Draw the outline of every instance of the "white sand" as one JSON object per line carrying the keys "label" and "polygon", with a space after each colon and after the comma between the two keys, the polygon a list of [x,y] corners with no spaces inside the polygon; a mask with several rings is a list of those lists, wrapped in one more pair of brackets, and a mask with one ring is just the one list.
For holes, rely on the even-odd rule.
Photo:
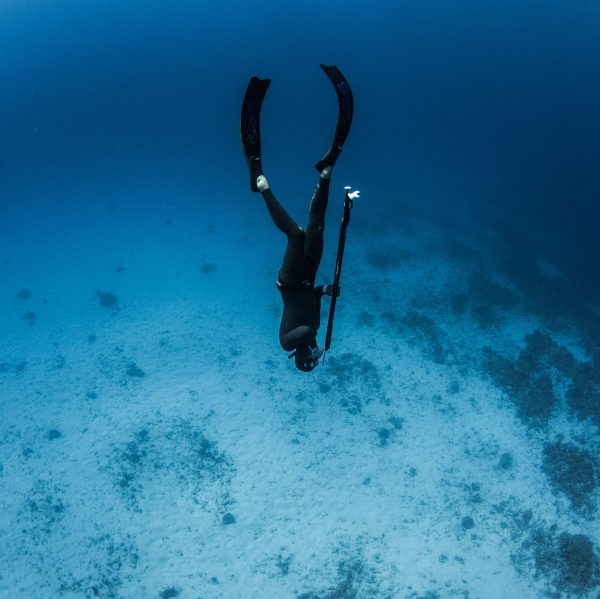
{"label": "white sand", "polygon": [[[472,265],[451,261],[437,249],[454,233],[413,220],[411,236],[397,230],[362,233],[360,203],[353,213],[332,350],[324,366],[310,375],[297,372],[277,343],[281,302],[274,285],[284,242],[259,204],[237,214],[225,196],[210,209],[193,198],[155,199],[144,209],[126,197],[83,209],[68,203],[54,213],[3,222],[2,267],[0,377],[1,418],[0,439],[0,597],[179,597],[192,599],[290,597],[473,598],[544,597],[548,579],[537,577],[531,559],[516,569],[514,560],[528,532],[515,533],[517,516],[529,508],[540,527],[585,534],[599,544],[599,526],[571,509],[567,498],[554,495],[541,467],[543,445],[558,433],[598,438],[590,424],[573,422],[562,408],[544,431],[531,430],[518,420],[510,400],[475,368],[484,345],[516,357],[525,336],[540,324],[535,316],[514,310],[499,325],[481,330],[471,319],[452,315],[447,301],[451,292],[463,292]],[[446,365],[430,360],[422,334],[400,334],[380,314],[391,311],[399,318],[413,309],[433,318],[443,346],[455,348]],[[369,252],[408,249],[411,255],[391,269],[375,269],[367,260]],[[340,208],[332,199],[328,247],[319,282],[329,282]],[[100,306],[96,290],[117,294],[117,310]],[[355,369],[333,376],[346,353],[356,356]],[[500,456],[510,451],[515,463],[509,471],[498,469]],[[470,243],[489,259],[480,230]],[[21,318],[27,309],[37,314],[33,327]],[[127,376],[131,363],[146,373],[143,377]],[[27,301],[14,298],[23,287],[33,292]],[[373,316],[371,327],[359,319],[364,310]],[[221,523],[226,512],[236,517],[232,525]],[[461,522],[471,516],[475,526],[467,531]],[[359,375],[363,358],[374,367]],[[201,272],[204,264],[216,264],[214,272]]]}

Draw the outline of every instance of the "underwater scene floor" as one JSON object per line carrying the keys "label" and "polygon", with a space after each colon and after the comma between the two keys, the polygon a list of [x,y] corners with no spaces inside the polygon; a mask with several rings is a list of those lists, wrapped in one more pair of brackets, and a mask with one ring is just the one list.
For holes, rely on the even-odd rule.
{"label": "underwater scene floor", "polygon": [[[279,346],[277,335],[281,306],[275,283],[284,243],[261,205],[233,215],[225,199],[207,208],[191,199],[157,198],[142,210],[139,201],[104,201],[25,218],[7,217],[2,225],[0,323],[0,596],[33,598],[169,598],[412,599],[593,598],[600,593],[598,486],[600,479],[600,303],[587,265],[577,256],[526,227],[512,228],[466,215],[395,217],[367,222],[357,202],[349,232],[333,342],[324,364],[310,374],[299,373]],[[341,207],[331,201],[328,243],[318,282],[329,283]],[[320,341],[324,335],[328,305],[324,301]]]}

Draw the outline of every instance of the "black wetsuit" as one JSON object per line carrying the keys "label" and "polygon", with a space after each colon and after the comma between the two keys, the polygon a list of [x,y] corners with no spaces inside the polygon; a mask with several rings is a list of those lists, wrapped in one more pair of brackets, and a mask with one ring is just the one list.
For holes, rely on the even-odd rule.
{"label": "black wetsuit", "polygon": [[330,180],[321,176],[311,202],[308,225],[305,232],[290,216],[277,200],[269,188],[261,192],[274,223],[287,237],[287,245],[277,283],[284,305],[283,313],[279,331],[280,344],[284,350],[291,351],[316,347],[316,335],[320,325],[320,315],[321,299],[324,294],[323,286],[315,288],[315,279],[323,253],[323,242],[324,222],[328,201]]}
{"label": "black wetsuit", "polygon": [[251,190],[262,194],[274,224],[287,235],[287,245],[277,284],[283,300],[284,308],[279,333],[280,343],[283,349],[294,353],[297,369],[307,372],[313,370],[323,352],[316,345],[316,335],[320,325],[320,310],[324,287],[315,287],[315,279],[323,253],[323,237],[325,213],[327,208],[331,172],[347,138],[353,118],[353,96],[349,84],[337,67],[320,64],[322,68],[334,86],[338,101],[338,115],[332,144],[326,155],[315,166],[320,174],[318,185],[311,201],[309,219],[306,232],[294,221],[274,196],[262,171],[261,152],[260,115],[262,104],[271,81],[251,76],[242,105],[240,127],[242,145],[249,172]]}

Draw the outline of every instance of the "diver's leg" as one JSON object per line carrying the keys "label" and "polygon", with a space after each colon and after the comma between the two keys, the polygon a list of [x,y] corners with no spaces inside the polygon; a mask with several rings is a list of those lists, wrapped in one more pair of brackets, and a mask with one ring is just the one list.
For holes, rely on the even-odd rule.
{"label": "diver's leg", "polygon": [[320,65],[334,86],[338,100],[338,113],[334,135],[330,149],[322,160],[315,165],[320,174],[318,185],[311,202],[309,220],[306,232],[306,256],[305,275],[314,280],[322,257],[323,249],[323,242],[324,222],[328,199],[331,173],[349,133],[353,116],[353,98],[351,89],[347,81],[337,67]]}
{"label": "diver's leg", "polygon": [[320,175],[318,183],[310,205],[309,219],[306,231],[306,254],[312,258],[313,278],[316,274],[323,254],[323,238],[325,222],[325,215],[328,203],[330,183],[330,179],[333,168],[332,165],[324,168]]}
{"label": "diver's leg", "polygon": [[302,275],[304,263],[306,235],[304,231],[292,218],[274,196],[264,175],[260,175],[257,179],[257,187],[264,199],[271,217],[274,223],[287,237],[287,244],[281,269],[279,273],[280,280],[284,283],[292,285],[298,285],[302,280]]}

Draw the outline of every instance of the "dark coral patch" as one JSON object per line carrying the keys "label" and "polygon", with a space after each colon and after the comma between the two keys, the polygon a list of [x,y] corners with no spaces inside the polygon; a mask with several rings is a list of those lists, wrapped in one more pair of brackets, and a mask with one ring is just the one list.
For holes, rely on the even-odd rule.
{"label": "dark coral patch", "polygon": [[226,525],[234,524],[236,520],[234,516],[230,513],[226,513],[222,518],[222,522],[225,526]]}
{"label": "dark coral patch", "polygon": [[595,511],[596,507],[590,500],[590,496],[596,487],[596,465],[593,455],[571,443],[563,443],[559,441],[555,443],[547,444],[544,450],[542,469],[549,478],[552,485],[556,490],[562,492],[570,499],[573,506],[578,509],[587,508],[591,511]]}
{"label": "dark coral patch", "polygon": [[592,543],[588,537],[582,534],[571,534],[566,531],[556,536],[556,525],[546,529],[536,525],[531,531],[519,550],[513,557],[518,570],[522,564],[532,560],[537,571],[548,579],[550,583],[561,595],[553,594],[547,596],[558,597],[565,593],[567,597],[586,596],[588,591],[597,589],[600,579],[600,561]]}
{"label": "dark coral patch", "polygon": [[29,324],[33,324],[36,319],[37,319],[37,315],[34,312],[30,311],[26,311],[23,316],[23,320],[28,321],[29,321]]}
{"label": "dark coral patch", "polygon": [[128,366],[127,371],[127,375],[131,377],[137,378],[141,378],[145,376],[145,372],[140,369],[135,363],[132,363]]}
{"label": "dark coral patch", "polygon": [[96,294],[98,297],[101,305],[105,307],[111,307],[115,306],[118,302],[118,298],[114,294],[107,292],[102,292],[101,290],[97,290]]}
{"label": "dark coral patch", "polygon": [[529,424],[540,425],[545,424],[552,414],[557,403],[557,398],[554,391],[552,381],[548,372],[549,368],[569,362],[570,353],[556,344],[549,335],[537,331],[532,334],[525,336],[526,346],[519,354],[516,360],[503,357],[488,348],[484,348],[484,357],[483,368],[499,387],[503,389],[515,404],[518,416]]}
{"label": "dark coral patch", "polygon": [[425,345],[425,349],[424,353],[427,358],[438,364],[443,364],[446,362],[445,355],[445,351],[440,339],[441,333],[438,329],[433,319],[423,313],[415,311],[410,311],[401,319],[401,323],[415,334]]}

